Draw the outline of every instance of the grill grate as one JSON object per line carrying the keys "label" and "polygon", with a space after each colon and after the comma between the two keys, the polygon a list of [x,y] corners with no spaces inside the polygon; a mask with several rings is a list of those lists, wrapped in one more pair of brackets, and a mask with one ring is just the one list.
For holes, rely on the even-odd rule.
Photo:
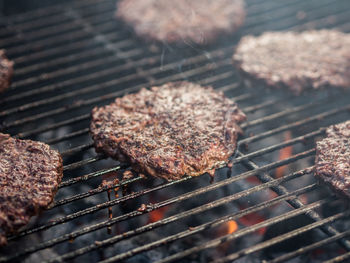
{"label": "grill grate", "polygon": [[[53,6],[0,20],[1,48],[6,48],[9,56],[16,64],[13,84],[7,93],[0,98],[0,130],[19,137],[44,141],[59,149],[64,159],[64,178],[55,202],[38,219],[36,223],[10,237],[8,251],[1,251],[0,262],[16,261],[26,256],[53,262],[72,260],[98,253],[99,258],[86,258],[93,261],[114,262],[135,258],[139,255],[176,244],[190,244],[153,261],[162,262],[190,260],[204,251],[217,249],[230,242],[240,242],[246,237],[255,236],[256,232],[304,215],[310,220],[295,228],[265,240],[260,238],[210,259],[216,262],[228,262],[240,258],[265,260],[269,262],[282,262],[307,255],[311,256],[322,248],[324,254],[315,258],[332,262],[343,261],[350,257],[349,231],[341,225],[349,225],[349,211],[345,209],[323,212],[329,207],[342,207],[342,202],[325,188],[317,184],[312,176],[314,149],[314,140],[323,135],[328,125],[349,119],[350,106],[349,97],[336,91],[311,94],[296,98],[282,91],[249,90],[243,87],[231,65],[232,46],[245,34],[257,34],[269,30],[301,30],[311,28],[337,28],[346,32],[350,32],[350,4],[345,0],[335,2],[328,0],[315,1],[291,0],[280,2],[276,1],[246,0],[248,15],[244,28],[235,37],[223,39],[220,44],[201,49],[190,45],[186,48],[152,44],[146,45],[138,40],[123,26],[113,19],[115,3],[110,0],[72,1],[69,5]],[[244,126],[246,136],[239,141],[233,169],[224,168],[217,172],[214,182],[209,184],[204,176],[163,183],[159,180],[147,179],[139,175],[103,189],[98,185],[105,176],[130,169],[126,164],[107,161],[105,156],[95,154],[88,132],[91,107],[108,103],[116,97],[146,87],[180,79],[186,79],[213,86],[235,100],[249,117]],[[211,218],[188,229],[179,228],[165,235],[119,252],[105,253],[110,246],[117,249],[119,244],[164,228],[227,205],[238,206],[243,203],[245,207]],[[307,232],[316,232],[319,239],[278,255],[265,253],[267,249]],[[216,236],[211,233],[220,226],[232,220],[240,222],[243,217],[270,211],[265,219],[250,226],[240,225],[237,232]],[[163,208],[170,208],[165,217],[157,221],[141,224],[135,221]],[[257,200],[255,204],[243,201],[265,191],[272,194],[265,200]],[[276,157],[277,152],[293,145],[293,155],[281,160]],[[123,225],[129,226],[112,235],[102,235],[107,227]],[[119,196],[104,202],[102,196],[115,188],[120,188]],[[289,171],[279,179],[274,176],[275,170],[287,164]],[[104,212],[109,206],[118,211],[111,220],[106,217]],[[143,197],[151,201],[144,210],[137,209]],[[176,211],[175,205],[195,202],[183,211]],[[54,257],[44,255],[51,248],[58,251]],[[270,212],[283,205],[289,208],[279,213]],[[88,234],[92,236],[88,243],[77,241]],[[203,237],[204,233],[211,238],[193,242],[195,236]],[[237,187],[250,180],[256,180],[243,189]],[[282,135],[290,131],[292,138],[285,140]],[[165,199],[160,199],[159,193],[168,193]],[[219,190],[223,192],[224,196],[216,196]],[[200,199],[211,194],[211,199]]]}

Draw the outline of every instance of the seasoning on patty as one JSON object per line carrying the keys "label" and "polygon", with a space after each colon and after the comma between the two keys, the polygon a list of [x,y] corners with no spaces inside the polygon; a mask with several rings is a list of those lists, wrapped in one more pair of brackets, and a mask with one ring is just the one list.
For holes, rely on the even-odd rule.
{"label": "seasoning on patty", "polygon": [[52,202],[61,180],[63,171],[62,160],[59,153],[53,150],[46,144],[29,140],[21,140],[12,138],[8,135],[0,133],[0,246],[7,244],[6,235],[16,232],[21,227],[27,224],[32,216],[36,215],[40,210],[45,208]]}
{"label": "seasoning on patty", "polygon": [[340,124],[331,126],[326,130],[327,136],[325,139],[317,142],[316,151],[315,175],[332,188],[338,193],[349,198],[350,198],[350,121],[348,121]]}
{"label": "seasoning on patty", "polygon": [[137,35],[144,38],[153,40],[182,43],[182,42],[191,41],[198,44],[204,44],[215,41],[218,36],[223,33],[234,33],[243,23],[245,18],[244,1],[240,0],[166,0],[122,0],[117,3],[117,9],[116,16],[134,29]]}
{"label": "seasoning on patty", "polygon": [[277,88],[289,88],[294,94],[299,94],[306,89],[318,89],[328,87],[340,87],[346,89],[350,89],[350,34],[343,33],[333,30],[316,30],[299,33],[295,32],[267,32],[258,37],[250,36],[243,37],[240,42],[233,57],[234,66],[240,71],[244,82],[250,86],[257,84],[261,84]]}
{"label": "seasoning on patty", "polygon": [[205,87],[189,82],[174,82],[151,88],[151,90],[143,89],[137,93],[118,98],[112,104],[102,107],[93,109],[92,114],[91,131],[96,151],[104,153],[116,159],[129,162],[136,171],[169,180],[180,179],[186,175],[197,176],[216,168],[226,163],[235,150],[237,138],[242,131],[238,125],[247,118],[235,103],[210,87]]}

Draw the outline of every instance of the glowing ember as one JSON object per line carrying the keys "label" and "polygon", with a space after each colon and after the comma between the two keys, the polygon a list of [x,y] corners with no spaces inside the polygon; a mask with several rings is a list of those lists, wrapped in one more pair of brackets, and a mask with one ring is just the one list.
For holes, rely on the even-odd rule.
{"label": "glowing ember", "polygon": [[149,216],[148,223],[151,223],[156,222],[164,218],[166,211],[170,208],[166,207],[161,207],[163,208],[160,208],[149,213]]}
{"label": "glowing ember", "polygon": [[256,176],[252,176],[245,179],[247,180],[247,181],[253,184],[260,184],[261,182]]}
{"label": "glowing ember", "polygon": [[[246,215],[240,218],[239,221],[242,225],[244,225],[248,227],[262,222],[266,220],[265,219],[262,215],[253,212],[253,213]],[[265,231],[266,233],[266,228],[264,227],[265,228],[261,228],[256,232],[260,235],[264,235]]]}
{"label": "glowing ember", "polygon": [[[292,156],[293,148],[292,146],[288,146],[283,148],[279,151],[279,160],[283,160],[288,158]],[[284,176],[286,170],[288,166],[289,165],[285,165],[277,168],[275,174],[275,178],[280,178],[283,176]],[[291,140],[292,138],[291,132],[290,131],[286,131],[284,134],[284,140],[285,142]]]}

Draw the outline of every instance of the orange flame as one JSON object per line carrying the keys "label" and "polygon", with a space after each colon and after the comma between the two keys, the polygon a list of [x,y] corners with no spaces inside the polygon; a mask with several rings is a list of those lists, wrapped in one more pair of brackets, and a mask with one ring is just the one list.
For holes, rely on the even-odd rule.
{"label": "orange flame", "polygon": [[232,220],[226,222],[221,225],[220,226],[217,231],[216,234],[218,237],[223,236],[229,234],[231,234],[237,231],[238,229],[238,225],[236,221]]}
{"label": "orange flame", "polygon": [[[218,237],[219,237],[234,233],[235,232],[238,230],[238,225],[236,221],[232,220],[230,220],[220,225],[216,233],[214,234]],[[225,242],[216,248],[219,253],[224,255],[229,249],[232,244],[232,242],[229,241]]]}
{"label": "orange flame", "polygon": [[[279,151],[279,160],[283,160],[288,158],[292,156],[293,148],[292,146],[288,146],[283,148]],[[279,178],[283,177],[288,166],[289,165],[285,165],[277,168],[275,172],[275,178]],[[287,141],[292,139],[292,136],[290,131],[286,131],[284,134],[284,141]]]}
{"label": "orange flame", "polygon": [[232,220],[231,220],[227,222],[227,233],[230,234],[231,234],[237,231],[238,229],[238,225],[236,221]]}

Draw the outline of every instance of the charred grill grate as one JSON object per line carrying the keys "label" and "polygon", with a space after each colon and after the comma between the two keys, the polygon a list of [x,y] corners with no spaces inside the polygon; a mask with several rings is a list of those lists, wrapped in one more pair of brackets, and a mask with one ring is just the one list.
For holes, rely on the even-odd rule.
{"label": "charred grill grate", "polygon": [[[247,89],[242,87],[231,65],[232,48],[239,38],[223,39],[219,45],[209,47],[205,50],[191,46],[186,49],[165,45],[146,45],[133,37],[130,32],[113,19],[115,2],[107,0],[73,1],[69,6],[54,6],[3,19],[0,23],[1,49],[6,47],[8,55],[16,64],[13,84],[8,92],[0,98],[0,130],[22,138],[42,140],[60,149],[65,161],[65,175],[55,202],[39,219],[37,223],[8,238],[10,246],[1,251],[0,262],[15,261],[36,255],[48,261],[65,261],[96,253],[99,257],[90,260],[108,262],[122,261],[176,243],[189,245],[156,259],[162,262],[188,260],[204,251],[217,249],[230,242],[237,242],[233,250],[229,249],[211,260],[218,262],[229,262],[237,258],[264,259],[270,262],[279,262],[308,255],[336,262],[350,258],[350,243],[348,239],[349,211],[344,208],[338,210],[333,207],[342,207],[342,202],[313,180],[312,171],[315,138],[323,135],[326,126],[349,119],[349,95],[341,95],[337,92],[310,94],[296,98],[286,93]],[[165,183],[158,180],[146,179],[138,175],[107,188],[98,187],[103,177],[130,169],[126,164],[105,161],[105,156],[95,154],[88,132],[90,111],[93,106],[109,103],[117,96],[136,91],[141,87],[154,85],[180,79],[187,79],[214,86],[236,100],[249,118],[244,125],[245,135],[239,142],[237,154],[233,160],[234,169],[222,168],[212,184],[204,176]],[[268,30],[299,30],[311,28],[338,28],[343,31],[350,32],[350,6],[348,1],[308,1],[300,0],[276,1],[246,0],[248,16],[244,27],[239,34],[256,34]],[[104,253],[108,247],[118,248],[123,241],[144,235],[172,224],[176,227],[179,221],[199,215],[228,204],[240,208],[197,224],[188,229],[179,228],[161,237],[112,254]],[[308,218],[297,227],[268,238],[255,239],[246,245],[237,243],[263,229],[270,229],[279,224],[284,224],[299,216]],[[275,254],[268,250],[299,235],[315,231],[319,238],[307,244],[301,244],[291,251]],[[254,217],[256,213],[262,213],[267,217],[249,226],[240,223],[237,231],[216,236],[212,231],[232,220],[239,221],[246,216]],[[159,220],[142,224],[136,220],[168,206],[170,213]],[[191,202],[218,190],[223,191],[223,196],[214,195],[180,212],[171,208],[180,203]],[[126,222],[129,226],[112,235],[92,235]],[[244,201],[263,191],[270,193],[269,198],[251,203]],[[209,239],[186,244],[186,240],[203,233],[209,233]],[[102,202],[106,192],[119,187],[119,196]],[[292,146],[294,153],[284,158],[277,158],[276,153]],[[101,217],[109,206],[119,210],[113,212],[113,218]],[[135,206],[150,196],[152,201],[143,210]],[[280,177],[275,177],[276,169],[288,165],[286,172]],[[288,208],[279,213],[270,211],[283,204]],[[43,252],[60,248],[53,258]],[[85,235],[91,235],[88,243],[77,241]],[[157,200],[158,193],[169,194],[162,200]],[[286,132],[293,135],[289,138],[282,138]],[[71,221],[78,222],[71,227]],[[321,256],[315,254],[321,250]]]}

